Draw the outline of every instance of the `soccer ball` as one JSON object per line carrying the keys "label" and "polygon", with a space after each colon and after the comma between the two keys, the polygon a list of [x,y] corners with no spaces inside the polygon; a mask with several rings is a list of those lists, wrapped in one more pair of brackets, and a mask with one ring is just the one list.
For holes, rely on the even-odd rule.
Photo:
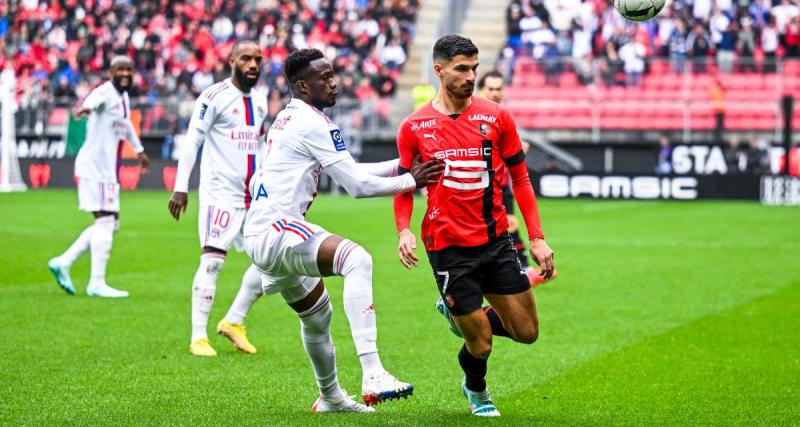
{"label": "soccer ball", "polygon": [[660,11],[664,8],[666,0],[614,0],[614,5],[618,12],[627,19],[634,21],[645,21],[651,19],[660,13]]}

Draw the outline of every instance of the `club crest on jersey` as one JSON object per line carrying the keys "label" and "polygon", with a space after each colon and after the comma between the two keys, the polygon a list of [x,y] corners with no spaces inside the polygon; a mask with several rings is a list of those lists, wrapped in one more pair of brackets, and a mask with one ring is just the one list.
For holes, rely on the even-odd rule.
{"label": "club crest on jersey", "polygon": [[263,117],[265,115],[264,110],[260,105],[259,107],[258,105],[257,110],[259,117]]}
{"label": "club crest on jersey", "polygon": [[480,133],[485,136],[489,134],[491,131],[489,126],[485,123],[480,123],[479,126]]}
{"label": "club crest on jersey", "polygon": [[201,103],[201,106],[199,114],[199,118],[200,120],[204,120],[204,117],[207,111],[208,107],[209,106],[205,103]]}
{"label": "club crest on jersey", "polygon": [[346,147],[345,142],[339,129],[330,130],[330,134],[335,147],[336,151],[345,151]]}

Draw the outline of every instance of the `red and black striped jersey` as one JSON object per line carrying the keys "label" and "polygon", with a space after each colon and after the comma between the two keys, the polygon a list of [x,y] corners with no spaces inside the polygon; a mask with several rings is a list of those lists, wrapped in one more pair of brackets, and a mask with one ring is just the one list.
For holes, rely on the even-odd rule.
{"label": "red and black striped jersey", "polygon": [[[445,162],[445,171],[436,184],[428,187],[428,206],[422,225],[421,235],[427,250],[438,250],[452,246],[470,247],[485,244],[507,230],[508,226],[501,190],[504,178],[511,167],[512,175],[517,171],[514,190],[532,237],[542,237],[535,200],[524,162],[524,156],[515,123],[509,113],[500,105],[474,96],[469,106],[460,115],[448,116],[436,111],[430,103],[410,115],[400,126],[397,143],[400,157],[400,169],[410,169],[416,156],[421,156],[421,160],[439,159]],[[413,198],[410,193],[395,196],[395,214],[398,231],[409,227]],[[518,181],[527,180],[526,202],[520,201]]]}

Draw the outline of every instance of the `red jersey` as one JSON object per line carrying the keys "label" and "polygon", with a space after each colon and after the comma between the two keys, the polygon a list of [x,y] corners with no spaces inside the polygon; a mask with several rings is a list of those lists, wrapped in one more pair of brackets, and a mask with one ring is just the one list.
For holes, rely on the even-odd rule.
{"label": "red jersey", "polygon": [[[427,250],[433,251],[452,246],[472,247],[486,244],[507,230],[508,224],[502,198],[502,187],[510,168],[514,182],[514,191],[531,237],[543,237],[531,184],[528,176],[520,141],[513,119],[503,107],[493,102],[472,96],[472,103],[456,118],[440,113],[429,103],[410,115],[400,126],[397,140],[401,169],[410,169],[414,158],[419,154],[422,160],[439,159],[445,162],[445,169],[437,184],[428,186],[428,206],[422,225],[421,235]],[[408,192],[395,196],[395,216],[398,231],[409,227],[414,195]]]}

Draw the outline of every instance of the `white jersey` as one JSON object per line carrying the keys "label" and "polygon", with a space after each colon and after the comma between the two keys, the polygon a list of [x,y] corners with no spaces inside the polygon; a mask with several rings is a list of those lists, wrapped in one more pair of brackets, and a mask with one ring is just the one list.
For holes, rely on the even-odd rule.
{"label": "white jersey", "polygon": [[75,160],[75,175],[79,177],[105,183],[113,183],[118,182],[118,168],[123,146],[124,140],[128,140],[137,152],[143,151],[139,138],[135,133],[130,118],[130,104],[127,92],[120,94],[110,80],[93,89],[83,102],[83,107],[91,110],[88,121],[86,139]]}
{"label": "white jersey", "polygon": [[249,94],[241,91],[227,79],[205,89],[195,103],[195,109],[189,125],[204,135],[203,149],[201,162],[199,191],[200,205],[218,204],[230,208],[247,208],[250,204],[250,196],[247,185],[257,167],[257,159],[263,158],[264,122],[267,117],[267,98],[265,94],[252,88]]}
{"label": "white jersey", "polygon": [[351,158],[340,130],[332,120],[319,110],[295,98],[278,115],[268,132],[266,160],[250,181],[250,190],[253,196],[253,200],[245,221],[244,236],[259,234],[277,220],[286,217],[299,219],[304,217],[307,210],[316,195],[319,176],[324,168],[342,160]]}

